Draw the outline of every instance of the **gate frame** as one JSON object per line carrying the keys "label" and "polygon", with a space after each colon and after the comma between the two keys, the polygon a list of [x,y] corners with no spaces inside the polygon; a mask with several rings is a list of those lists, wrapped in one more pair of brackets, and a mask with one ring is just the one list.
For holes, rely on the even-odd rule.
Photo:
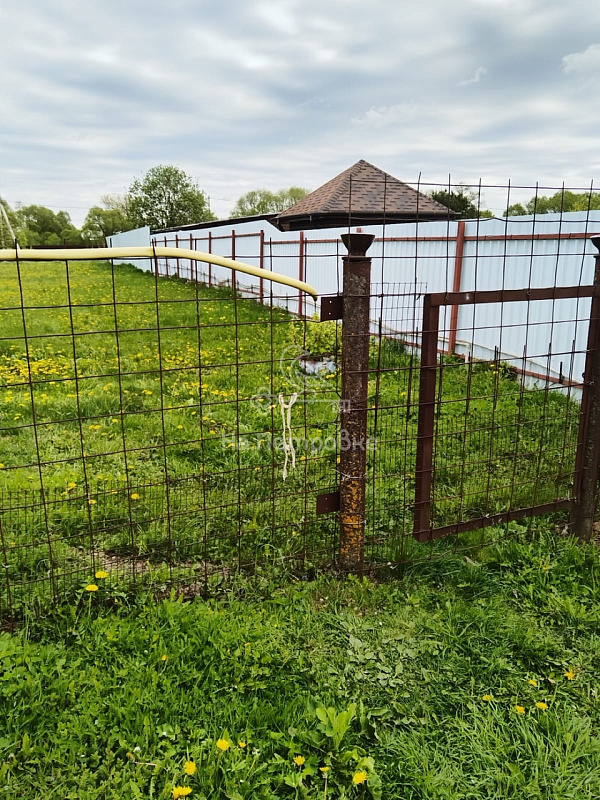
{"label": "gate frame", "polygon": [[[589,473],[586,463],[585,445],[587,440],[593,385],[591,377],[600,356],[598,341],[600,334],[600,285],[595,281],[594,285],[486,291],[428,293],[424,296],[418,418],[413,535],[418,542],[426,542],[449,535],[522,518],[585,505],[583,475]],[[438,368],[439,315],[441,307],[480,304],[583,298],[592,298],[586,360],[574,475],[573,498],[565,499],[462,521],[433,529],[430,521],[437,376]],[[595,487],[595,482],[590,480],[586,481]],[[587,537],[578,531],[580,538]]]}

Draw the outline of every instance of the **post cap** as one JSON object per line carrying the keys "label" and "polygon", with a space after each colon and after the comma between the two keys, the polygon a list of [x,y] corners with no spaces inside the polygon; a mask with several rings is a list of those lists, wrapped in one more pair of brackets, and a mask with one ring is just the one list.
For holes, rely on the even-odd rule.
{"label": "post cap", "polygon": [[346,233],[341,235],[342,240],[347,249],[350,256],[364,257],[375,238],[374,234],[350,233]]}

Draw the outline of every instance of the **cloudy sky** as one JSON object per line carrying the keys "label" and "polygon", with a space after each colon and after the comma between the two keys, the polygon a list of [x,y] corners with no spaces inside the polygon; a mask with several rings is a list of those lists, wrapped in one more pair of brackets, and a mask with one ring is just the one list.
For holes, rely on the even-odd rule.
{"label": "cloudy sky", "polygon": [[[600,4],[582,0],[340,0],[37,0],[3,0],[0,9],[0,121],[0,194],[12,204],[38,203],[68,210],[77,225],[103,194],[124,192],[133,179],[157,164],[176,164],[195,177],[210,197],[214,213],[225,217],[241,193],[257,187],[276,189],[294,184],[314,189],[362,157],[406,182],[466,182],[558,186],[600,186]],[[502,201],[494,190],[484,190],[487,205],[500,212]]]}

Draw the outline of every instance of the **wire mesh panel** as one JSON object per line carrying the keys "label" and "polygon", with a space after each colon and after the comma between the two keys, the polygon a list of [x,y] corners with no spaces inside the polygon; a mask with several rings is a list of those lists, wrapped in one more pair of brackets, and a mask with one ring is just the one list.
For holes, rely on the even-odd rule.
{"label": "wire mesh panel", "polygon": [[[0,261],[0,543],[3,567],[0,615],[18,614],[27,605],[77,595],[102,580],[122,587],[188,585],[192,592],[207,592],[233,572],[272,563],[309,575],[313,566],[340,565],[340,532],[355,525],[342,499],[344,481],[367,503],[357,516],[355,530],[366,531],[360,550],[360,565],[397,564],[492,540],[518,519],[575,504],[585,471],[583,455],[592,384],[590,366],[599,314],[589,239],[600,227],[597,193],[587,193],[587,209],[570,214],[524,215],[511,219],[512,188],[497,202],[510,216],[481,218],[482,186],[470,192],[475,218],[423,221],[417,212],[406,217],[402,188],[393,214],[386,176],[379,187],[351,181],[347,227],[365,226],[372,250],[354,277],[368,268],[372,277],[362,294],[341,299],[343,249],[336,229],[321,235],[286,230],[279,239],[258,231],[156,233],[155,248],[176,245],[186,253],[148,250],[141,269],[125,263],[81,261]],[[343,420],[366,426],[366,461],[347,459]],[[310,281],[322,293],[321,308],[339,309],[324,323],[313,319],[317,307],[297,282]],[[351,198],[383,198],[382,213],[356,211]],[[258,274],[238,273],[223,258],[249,259]],[[343,322],[343,307],[364,310],[364,326]],[[465,187],[415,186],[442,195],[464,197]],[[358,402],[350,409],[342,392],[341,364]],[[219,265],[194,261],[199,247],[222,257]],[[277,271],[285,286],[268,280]]]}
{"label": "wire mesh panel", "polygon": [[31,262],[0,263],[0,450],[0,532],[4,569],[0,598],[3,613],[19,612],[25,602],[61,597],[102,580],[157,585],[190,583],[203,591],[228,572],[271,561],[290,562],[295,568],[334,557],[333,525],[316,521],[313,495],[335,483],[337,394],[335,361],[322,373],[306,354],[312,334],[306,323],[279,307],[277,288],[268,283],[264,305],[230,290],[100,262]]}
{"label": "wire mesh panel", "polygon": [[[574,373],[573,364],[587,352],[575,349],[578,336],[575,330],[571,351],[558,354],[569,367],[556,379],[552,374],[552,336],[542,354],[529,344],[529,326],[525,323],[521,332],[522,356],[508,356],[502,342],[504,329],[485,308],[498,305],[500,316],[511,301],[535,304],[536,317],[541,323],[545,312],[550,328],[566,320],[560,306],[577,299],[582,310],[580,314],[569,313],[568,325],[588,331],[590,319],[590,297],[597,292],[593,287],[563,287],[555,288],[426,296],[423,319],[423,344],[420,377],[419,435],[416,468],[415,536],[422,541],[477,528],[484,530],[485,526],[571,506],[578,472],[576,463],[582,427],[581,393],[584,375]],[[491,359],[438,356],[440,304],[472,304],[474,311],[470,331],[461,331],[461,338],[474,340],[476,327],[495,328],[498,339]],[[544,374],[532,373],[527,368],[530,361],[539,362],[543,357],[548,365]],[[514,317],[507,313],[507,327],[515,327]]]}

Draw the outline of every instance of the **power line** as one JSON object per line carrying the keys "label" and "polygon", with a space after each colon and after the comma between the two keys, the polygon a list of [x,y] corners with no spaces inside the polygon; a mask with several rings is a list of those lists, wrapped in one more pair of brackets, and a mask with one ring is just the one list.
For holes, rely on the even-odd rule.
{"label": "power line", "polygon": [[[60,209],[58,210],[68,209],[89,210],[90,206],[71,206],[63,205],[59,206],[57,205],[41,204],[35,203],[35,205],[42,205],[47,208],[54,209]],[[28,205],[19,200],[7,200],[11,206],[19,206]]]}

